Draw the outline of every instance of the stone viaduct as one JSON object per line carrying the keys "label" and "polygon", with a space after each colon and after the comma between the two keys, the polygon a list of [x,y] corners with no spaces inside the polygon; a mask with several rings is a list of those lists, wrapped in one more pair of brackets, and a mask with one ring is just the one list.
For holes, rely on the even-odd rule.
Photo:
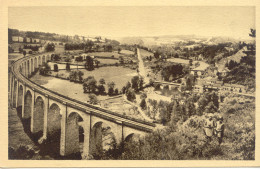
{"label": "stone viaduct", "polygon": [[[72,99],[45,88],[29,80],[29,77],[42,65],[52,58],[50,53],[46,53],[39,55],[32,55],[21,58],[13,63],[9,75],[9,81],[10,103],[12,108],[21,107],[21,115],[22,119],[28,119],[31,133],[36,133],[39,135],[37,139],[39,144],[45,143],[49,140],[56,138],[59,146],[58,153],[62,156],[66,156],[71,154],[80,152],[82,157],[85,157],[92,153],[91,147],[98,148],[103,145],[97,143],[100,136],[102,140],[102,135],[98,134],[98,130],[100,133],[102,127],[106,126],[111,132],[116,143],[116,144],[120,144],[133,135],[138,135],[143,136],[153,130],[155,125],[148,122],[128,117],[114,112]],[[80,144],[80,137],[82,137],[82,140]]]}

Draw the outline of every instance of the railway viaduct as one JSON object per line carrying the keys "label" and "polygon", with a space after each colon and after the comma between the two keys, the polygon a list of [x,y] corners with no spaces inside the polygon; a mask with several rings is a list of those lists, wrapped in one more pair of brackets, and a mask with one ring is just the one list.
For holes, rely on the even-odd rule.
{"label": "railway viaduct", "polygon": [[[61,156],[65,156],[80,152],[82,157],[86,157],[92,153],[92,148],[96,149],[103,145],[99,142],[100,136],[102,140],[102,134],[96,134],[101,132],[103,127],[107,126],[107,129],[111,131],[115,144],[120,144],[130,137],[136,134],[142,136],[150,132],[154,129],[155,125],[151,123],[137,119],[132,118],[101,108],[67,97],[43,87],[29,80],[29,77],[42,65],[52,58],[50,53],[46,53],[39,55],[32,55],[19,59],[12,64],[9,76],[9,83],[10,103],[12,108],[21,107],[21,115],[22,119],[27,119],[30,127],[30,131],[32,134],[36,133],[39,135],[37,139],[39,144],[43,144],[55,137],[59,145],[57,151]],[[80,142],[80,137],[84,140]],[[83,131],[81,135],[79,131]]]}

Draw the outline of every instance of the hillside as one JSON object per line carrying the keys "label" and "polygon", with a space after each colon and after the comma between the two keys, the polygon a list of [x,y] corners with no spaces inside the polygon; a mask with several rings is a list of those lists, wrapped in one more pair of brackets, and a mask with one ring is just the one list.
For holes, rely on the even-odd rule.
{"label": "hillside", "polygon": [[219,61],[218,61],[216,65],[217,65],[218,69],[221,70],[225,68],[225,64],[230,61],[232,60],[238,63],[240,63],[241,58],[245,56],[246,56],[246,54],[242,52],[245,51],[245,48],[243,48],[236,53],[235,54],[225,58],[223,58]]}

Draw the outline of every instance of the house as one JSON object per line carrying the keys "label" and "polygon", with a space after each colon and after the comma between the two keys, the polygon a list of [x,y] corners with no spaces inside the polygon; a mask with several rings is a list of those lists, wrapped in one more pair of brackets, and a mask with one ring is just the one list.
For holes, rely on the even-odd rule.
{"label": "house", "polygon": [[24,40],[24,38],[22,37],[18,37],[18,41],[21,42],[25,41]]}
{"label": "house", "polygon": [[19,42],[19,37],[17,36],[12,36],[12,41],[15,42]]}
{"label": "house", "polygon": [[40,43],[40,39],[35,39],[36,44],[37,43]]}
{"label": "house", "polygon": [[234,51],[234,48],[230,47],[225,47],[225,50],[229,52]]}
{"label": "house", "polygon": [[[209,66],[207,63],[200,61],[199,64],[200,65],[195,68],[191,70],[191,74],[196,75],[200,76],[199,77],[205,74],[205,72]],[[195,64],[196,66],[196,63]]]}
{"label": "house", "polygon": [[217,67],[213,67],[211,66],[207,68],[206,71],[207,75],[213,78],[217,76],[218,70],[218,68]]}
{"label": "house", "polygon": [[179,91],[178,87],[175,87],[171,89],[172,97],[173,100],[177,100],[181,98],[182,98],[182,92]]}
{"label": "house", "polygon": [[196,55],[194,56],[194,60],[199,60],[199,61],[203,60],[203,57],[201,53],[200,55]]}
{"label": "house", "polygon": [[22,50],[26,52],[26,54],[32,54],[33,51],[30,49],[24,49]]}
{"label": "house", "polygon": [[[90,56],[88,54],[84,53],[79,56],[82,56],[83,60],[86,60],[87,56]],[[93,55],[89,57],[93,58],[91,59],[94,59],[96,57]]]}
{"label": "house", "polygon": [[241,93],[245,93],[246,91],[246,87],[242,85],[234,84],[224,84],[221,89],[223,91],[234,92]]}
{"label": "house", "polygon": [[198,93],[203,93],[204,91],[204,87],[200,85],[195,85],[193,88],[193,92]]}
{"label": "house", "polygon": [[218,70],[219,75],[222,77],[226,76],[229,71],[230,73],[230,70],[229,69],[225,67],[226,68]]}
{"label": "house", "polygon": [[26,42],[29,43],[31,43],[31,38],[26,38]]}

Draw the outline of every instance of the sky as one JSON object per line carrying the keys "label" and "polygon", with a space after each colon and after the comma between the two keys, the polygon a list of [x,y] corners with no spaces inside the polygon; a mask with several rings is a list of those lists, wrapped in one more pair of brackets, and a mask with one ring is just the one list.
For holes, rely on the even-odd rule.
{"label": "sky", "polygon": [[173,6],[169,7],[139,7],[123,6],[117,7],[110,6],[104,7],[91,7],[9,7],[8,12],[8,27],[26,31],[38,31],[62,34],[69,35],[94,36],[98,35],[103,36],[117,37],[132,36],[149,36],[172,35],[189,35],[191,34],[203,36],[227,36],[239,38],[248,38],[248,35],[250,28],[255,28],[255,7],[200,7],[198,6],[182,7]]}

